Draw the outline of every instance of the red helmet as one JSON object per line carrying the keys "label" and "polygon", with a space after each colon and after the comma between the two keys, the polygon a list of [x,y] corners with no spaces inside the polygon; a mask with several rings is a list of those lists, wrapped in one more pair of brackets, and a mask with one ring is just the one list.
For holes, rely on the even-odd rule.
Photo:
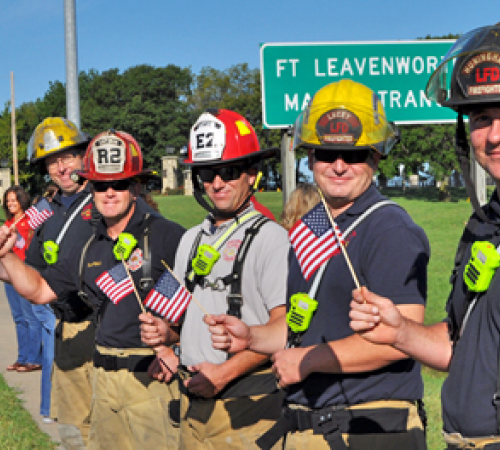
{"label": "red helmet", "polygon": [[152,174],[152,170],[143,170],[143,159],[141,149],[136,140],[127,132],[110,130],[99,134],[91,141],[86,151],[84,158],[84,170],[77,172],[79,176],[92,181],[111,181],[137,177],[138,178],[149,178]]}
{"label": "red helmet", "polygon": [[241,115],[233,111],[221,109],[209,109],[201,115],[191,129],[188,150],[188,158],[184,160],[184,164],[192,166],[212,165],[221,163],[248,160],[256,161],[274,156],[280,149],[274,148],[261,150],[258,138],[251,124]]}

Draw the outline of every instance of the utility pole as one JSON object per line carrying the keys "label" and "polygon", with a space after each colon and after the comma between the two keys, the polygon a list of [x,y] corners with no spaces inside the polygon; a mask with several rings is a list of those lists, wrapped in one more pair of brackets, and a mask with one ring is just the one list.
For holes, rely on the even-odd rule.
{"label": "utility pole", "polygon": [[75,0],[64,0],[65,39],[66,69],[66,96],[67,118],[74,123],[80,129],[80,106],[79,97],[78,74],[77,49],[76,24],[76,11]]}
{"label": "utility pole", "polygon": [[295,169],[295,154],[291,151],[292,137],[292,127],[287,129],[282,129],[281,150],[282,178],[282,183],[283,205],[286,203],[291,193],[296,188]]}
{"label": "utility pole", "polygon": [[15,115],[15,106],[14,73],[12,72],[10,73],[11,83],[11,132],[12,136],[13,156],[14,185],[19,185],[18,170],[17,142],[16,120]]}

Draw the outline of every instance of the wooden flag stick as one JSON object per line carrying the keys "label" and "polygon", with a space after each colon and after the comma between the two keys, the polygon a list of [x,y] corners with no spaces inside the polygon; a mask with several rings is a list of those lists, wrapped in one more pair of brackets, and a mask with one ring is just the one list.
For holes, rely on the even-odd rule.
{"label": "wooden flag stick", "polygon": [[24,218],[26,214],[24,213],[23,212],[22,216],[21,216],[16,220],[15,221],[15,222],[10,225],[9,230],[11,230]]}
{"label": "wooden flag stick", "polygon": [[146,314],[146,311],[141,299],[139,295],[132,277],[130,273],[126,263],[124,259],[122,254],[122,262],[129,278],[131,281],[135,294],[141,309],[142,313]]}
{"label": "wooden flag stick", "polygon": [[343,244],[342,243],[337,230],[336,224],[331,214],[328,206],[321,190],[318,187],[318,193],[324,206],[335,234],[337,240],[342,252],[356,286],[359,290],[360,284],[354,270],[350,259]]}
{"label": "wooden flag stick", "polygon": [[[132,277],[129,271],[126,263],[123,258],[123,254],[122,257],[122,262],[124,266],[128,276],[130,279],[137,299],[142,311],[142,313],[147,314],[148,314],[145,308],[139,295]],[[173,375],[174,373],[172,370],[162,358],[158,357],[158,350],[159,346],[157,347],[152,347],[158,359],[163,366]]]}
{"label": "wooden flag stick", "polygon": [[[182,286],[184,284],[177,278],[175,274],[167,264],[164,260],[161,260],[162,263],[166,268],[174,277]],[[195,297],[191,295],[191,296],[193,300],[204,313],[209,317],[211,317],[211,316],[204,308],[199,301],[195,299]]]}

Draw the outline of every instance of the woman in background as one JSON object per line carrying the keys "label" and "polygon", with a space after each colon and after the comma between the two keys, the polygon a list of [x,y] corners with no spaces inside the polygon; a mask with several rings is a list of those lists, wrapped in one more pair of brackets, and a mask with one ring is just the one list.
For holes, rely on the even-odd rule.
{"label": "woman in background", "polygon": [[[17,362],[6,369],[21,372],[28,372],[42,368],[41,383],[41,400],[40,413],[44,418],[44,423],[52,423],[50,416],[51,377],[54,355],[54,342],[55,316],[51,308],[47,305],[33,305],[18,294],[9,284],[5,283],[5,288],[15,323],[19,349]],[[25,260],[25,252],[31,240],[32,231],[28,224],[28,219],[24,214],[29,205],[29,197],[22,187],[16,186],[10,188],[5,192],[3,205],[5,210],[7,219],[4,225],[9,226],[15,225],[18,232],[18,239],[13,250],[21,259]],[[26,329],[22,321],[23,317],[27,325]],[[26,352],[26,362],[22,361]],[[23,314],[21,319],[19,310]],[[23,346],[28,348],[26,350],[22,349]]]}
{"label": "woman in background", "polygon": [[288,232],[298,220],[318,203],[320,199],[317,188],[316,186],[310,183],[300,183],[290,195],[288,200],[284,206],[280,223]]}
{"label": "woman in background", "polygon": [[[31,303],[20,296],[10,284],[4,283],[5,290],[15,325],[18,345],[18,354],[16,362],[7,367],[7,371],[28,372],[41,369],[42,357],[41,348],[42,328],[40,323],[34,314]],[[24,261],[25,253],[31,239],[32,231],[28,224],[28,218],[23,214],[30,205],[30,198],[21,186],[12,186],[4,193],[3,206],[7,218],[5,225],[9,227],[14,224],[18,232],[18,237],[13,251]]]}

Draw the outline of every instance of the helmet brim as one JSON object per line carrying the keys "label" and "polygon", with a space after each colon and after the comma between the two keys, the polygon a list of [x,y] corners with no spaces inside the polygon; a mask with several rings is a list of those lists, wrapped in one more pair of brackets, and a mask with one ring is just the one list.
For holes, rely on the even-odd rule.
{"label": "helmet brim", "polygon": [[227,160],[221,159],[216,160],[196,161],[192,161],[186,158],[181,164],[191,167],[195,167],[210,166],[224,164],[229,164],[237,162],[247,161],[251,163],[275,157],[279,155],[280,149],[276,147],[268,147],[270,148],[263,149],[257,152],[239,157]]}
{"label": "helmet brim", "polygon": [[159,179],[159,176],[151,170],[147,169],[140,172],[129,174],[122,173],[114,174],[105,174],[92,172],[80,171],[75,171],[79,176],[87,180],[92,181],[113,181],[117,180],[130,179],[134,178],[141,182],[147,181],[153,179]]}

